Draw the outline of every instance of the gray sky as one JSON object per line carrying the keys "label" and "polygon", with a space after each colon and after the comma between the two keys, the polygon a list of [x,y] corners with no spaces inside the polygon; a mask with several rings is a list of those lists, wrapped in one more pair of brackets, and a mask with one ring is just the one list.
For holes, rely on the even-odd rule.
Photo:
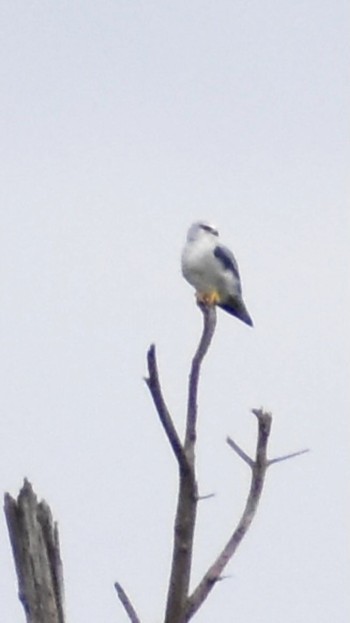
{"label": "gray sky", "polygon": [[[200,506],[193,581],[197,581],[228,536],[243,507],[250,474],[224,442],[228,433],[249,451],[255,446],[255,422],[248,409],[262,405],[274,413],[271,456],[309,447],[313,453],[270,469],[257,519],[228,569],[229,578],[218,586],[195,619],[197,623],[243,621],[298,623],[345,623],[350,616],[348,524],[349,426],[349,279],[348,186],[345,180],[349,165],[349,4],[339,0],[280,1],[99,1],[10,1],[0,6],[1,126],[1,340],[2,344],[0,465],[1,490],[16,494],[26,475],[39,495],[48,501],[60,526],[69,621],[127,621],[112,588],[117,578],[130,593],[143,621],[161,621],[169,570],[176,485],[176,466],[142,380],[148,343],[156,341],[164,388],[178,428],[182,431],[188,367],[202,324],[191,290],[180,276],[179,257],[188,225],[199,217],[208,218],[218,225],[223,239],[234,250],[240,266],[246,303],[255,323],[254,331],[221,312],[216,335],[202,374],[198,458],[200,492],[217,495]],[[0,607],[2,621],[23,621],[4,518],[0,521]]]}

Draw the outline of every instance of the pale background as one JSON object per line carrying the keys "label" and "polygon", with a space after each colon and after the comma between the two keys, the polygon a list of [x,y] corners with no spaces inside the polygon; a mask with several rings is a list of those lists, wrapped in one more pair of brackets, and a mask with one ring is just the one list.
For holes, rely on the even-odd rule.
{"label": "pale background", "polygon": [[[1,491],[16,495],[26,475],[39,495],[48,501],[59,523],[66,584],[67,620],[74,623],[128,621],[112,587],[117,578],[129,592],[144,623],[161,621],[169,569],[177,468],[143,382],[146,348],[154,340],[157,344],[164,389],[178,428],[182,429],[189,362],[200,333],[201,321],[191,290],[180,275],[179,257],[188,225],[199,217],[213,220],[239,260],[247,306],[256,324],[253,330],[222,312],[201,381],[198,460],[200,492],[217,496],[200,505],[194,577],[198,580],[238,519],[247,493],[249,471],[224,443],[228,433],[249,451],[255,445],[255,422],[248,409],[262,405],[273,412],[272,456],[310,446],[312,453],[271,468],[256,521],[227,572],[230,578],[218,585],[195,620],[199,623],[228,622],[345,623],[350,618],[349,565],[349,274],[348,189],[345,178],[349,165],[349,3],[341,0],[294,2],[282,0],[76,1],[2,0],[0,5],[1,123],[1,416],[0,457]],[[0,609],[2,622],[24,621],[3,515],[0,524]]]}

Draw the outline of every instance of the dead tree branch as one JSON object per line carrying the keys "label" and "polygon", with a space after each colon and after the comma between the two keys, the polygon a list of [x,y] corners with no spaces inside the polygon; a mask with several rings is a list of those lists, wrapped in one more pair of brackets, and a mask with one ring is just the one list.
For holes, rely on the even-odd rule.
{"label": "dead tree branch", "polygon": [[216,308],[208,306],[200,305],[203,315],[203,321],[204,323],[202,335],[196,352],[193,358],[191,368],[189,379],[188,393],[187,414],[185,440],[185,445],[186,455],[189,456],[194,453],[194,448],[196,440],[196,431],[197,413],[198,409],[197,404],[198,387],[200,371],[202,362],[209,348],[216,326]]}
{"label": "dead tree branch", "polygon": [[139,618],[129,598],[124,590],[121,585],[116,581],[114,585],[117,592],[119,598],[131,622],[132,623],[141,623]]}
{"label": "dead tree branch", "polygon": [[19,589],[19,597],[24,607],[27,623],[64,623],[64,606],[63,579],[57,525],[53,521],[50,509],[44,501],[38,503],[30,483],[26,479],[16,501],[9,494],[5,494],[5,501],[4,508],[16,567]]}
{"label": "dead tree branch", "polygon": [[171,416],[164,399],[161,388],[159,377],[156,355],[155,345],[151,345],[147,354],[147,360],[149,376],[145,380],[150,392],[158,414],[159,418],[181,469],[186,471],[188,468],[188,464],[186,456],[180,440],[172,420]]}
{"label": "dead tree branch", "polygon": [[229,445],[246,464],[248,464],[252,471],[252,475],[250,489],[243,514],[237,526],[232,535],[215,561],[207,571],[196,588],[188,599],[183,623],[187,623],[198,610],[205,600],[216,583],[222,579],[222,573],[227,564],[234,554],[237,548],[246,534],[253,520],[261,497],[267,468],[275,462],[296,456],[306,452],[306,450],[300,451],[277,459],[267,460],[267,446],[271,428],[272,417],[270,413],[265,412],[261,409],[253,409],[253,414],[257,417],[258,423],[258,434],[255,458],[253,461],[231,438],[226,439]]}

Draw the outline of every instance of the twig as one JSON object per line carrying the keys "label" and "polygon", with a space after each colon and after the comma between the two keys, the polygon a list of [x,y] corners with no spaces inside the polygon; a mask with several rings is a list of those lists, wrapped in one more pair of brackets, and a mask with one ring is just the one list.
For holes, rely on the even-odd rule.
{"label": "twig", "polygon": [[210,345],[216,327],[216,308],[202,305],[200,307],[203,314],[203,329],[199,344],[193,359],[189,379],[187,416],[184,449],[189,467],[188,471],[180,470],[180,479],[177,508],[174,529],[174,539],[173,552],[165,618],[165,623],[183,623],[183,617],[188,597],[192,560],[193,544],[198,495],[195,473],[195,457],[194,450],[196,438],[197,404],[197,396],[199,376],[201,365]]}
{"label": "twig", "polygon": [[156,357],[155,345],[151,345],[147,354],[147,358],[149,377],[144,379],[149,389],[159,417],[164,430],[166,434],[181,469],[186,471],[188,468],[188,462],[182,445],[165,402],[160,385],[158,369]]}
{"label": "twig", "polygon": [[267,464],[269,466],[273,464],[287,460],[301,455],[309,452],[311,450],[309,449],[305,449],[298,451],[272,459],[268,460]]}
{"label": "twig", "polygon": [[117,592],[119,598],[131,622],[132,623],[141,623],[139,618],[131,602],[126,593],[122,587],[117,581],[114,585]]}
{"label": "twig", "polygon": [[227,440],[228,445],[236,452],[238,456],[252,468],[254,466],[254,462],[240,447],[232,438],[228,437],[227,436],[226,442]]}
{"label": "twig", "polygon": [[197,501],[204,501],[212,498],[216,496],[215,492],[210,494],[202,495],[198,495],[197,497]]}

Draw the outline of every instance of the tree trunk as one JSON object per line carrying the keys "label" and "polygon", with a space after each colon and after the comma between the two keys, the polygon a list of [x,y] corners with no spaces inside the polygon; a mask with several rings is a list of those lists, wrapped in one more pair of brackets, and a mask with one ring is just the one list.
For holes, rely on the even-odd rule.
{"label": "tree trunk", "polygon": [[26,479],[17,499],[16,500],[6,493],[4,507],[16,568],[19,590],[19,596],[25,611],[27,623],[64,623],[64,603],[62,566],[60,554],[57,524],[53,522],[51,511],[45,501],[38,502],[30,483]]}

